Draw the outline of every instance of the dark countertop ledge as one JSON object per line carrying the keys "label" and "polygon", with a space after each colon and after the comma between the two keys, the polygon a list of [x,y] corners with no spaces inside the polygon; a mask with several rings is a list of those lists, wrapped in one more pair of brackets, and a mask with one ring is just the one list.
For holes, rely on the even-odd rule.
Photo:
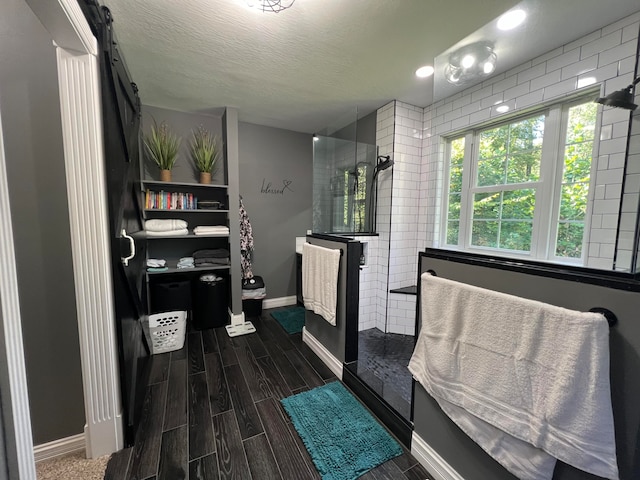
{"label": "dark countertop ledge", "polygon": [[392,289],[388,292],[393,293],[412,295],[417,295],[417,285],[410,285],[412,286],[403,287],[395,289]]}

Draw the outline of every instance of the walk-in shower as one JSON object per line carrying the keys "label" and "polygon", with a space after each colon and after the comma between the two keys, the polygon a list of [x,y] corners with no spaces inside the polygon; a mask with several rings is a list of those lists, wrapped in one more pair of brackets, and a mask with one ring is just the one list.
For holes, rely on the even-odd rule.
{"label": "walk-in shower", "polygon": [[407,367],[414,344],[414,336],[391,333],[387,325],[388,280],[390,255],[389,248],[389,235],[391,228],[391,192],[393,159],[391,155],[381,155],[377,146],[334,136],[314,135],[313,148],[313,233],[324,233],[350,236],[367,245],[366,264],[361,267],[358,330],[358,360],[347,366],[349,370],[403,417],[408,420],[410,416],[412,379]]}

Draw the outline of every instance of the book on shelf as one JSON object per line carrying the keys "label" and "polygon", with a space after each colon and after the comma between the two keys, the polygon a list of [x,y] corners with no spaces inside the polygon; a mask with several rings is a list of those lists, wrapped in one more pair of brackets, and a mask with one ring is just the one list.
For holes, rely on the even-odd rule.
{"label": "book on shelf", "polygon": [[158,209],[159,210],[197,210],[197,197],[191,193],[178,192],[154,191],[147,189],[145,195],[145,209],[150,210]]}

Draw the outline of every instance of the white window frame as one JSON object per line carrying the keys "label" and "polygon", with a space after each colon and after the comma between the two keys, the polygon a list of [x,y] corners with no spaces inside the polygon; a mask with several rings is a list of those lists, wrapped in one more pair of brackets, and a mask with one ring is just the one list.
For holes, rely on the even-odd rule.
{"label": "white window frame", "polygon": [[[444,145],[443,191],[440,216],[440,245],[445,249],[465,251],[481,254],[551,262],[565,264],[582,265],[586,263],[591,213],[593,201],[596,170],[600,123],[600,115],[597,118],[592,149],[592,157],[582,249],[580,258],[559,257],[555,255],[564,161],[564,151],[569,108],[591,101],[592,93],[501,119],[499,121],[483,124],[472,129],[442,138]],[[481,132],[544,114],[544,139],[542,148],[539,180],[535,182],[486,186],[479,187],[475,185],[477,175],[479,151],[478,139]],[[532,230],[530,253],[499,248],[476,246],[471,244],[472,215],[474,194],[483,192],[512,191],[528,188],[536,189],[535,207]],[[461,138],[465,138],[459,233],[459,241],[457,245],[447,243],[448,212],[449,204],[451,141]]]}

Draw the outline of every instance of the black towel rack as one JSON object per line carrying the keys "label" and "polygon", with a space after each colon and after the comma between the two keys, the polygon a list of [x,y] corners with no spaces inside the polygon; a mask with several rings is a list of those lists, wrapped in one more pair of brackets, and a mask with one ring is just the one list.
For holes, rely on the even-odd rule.
{"label": "black towel rack", "polygon": [[[616,316],[613,312],[608,309],[600,307],[594,307],[589,310],[589,312],[594,313],[599,313],[604,316],[608,323],[610,328],[616,325],[618,321]],[[437,276],[437,273],[433,269],[429,269],[425,272],[433,276]]]}
{"label": "black towel rack", "polygon": [[609,325],[609,327],[612,327],[616,325],[618,320],[617,321],[617,316],[611,311],[605,308],[599,307],[594,307],[589,310],[589,312],[602,314],[606,319]]}

